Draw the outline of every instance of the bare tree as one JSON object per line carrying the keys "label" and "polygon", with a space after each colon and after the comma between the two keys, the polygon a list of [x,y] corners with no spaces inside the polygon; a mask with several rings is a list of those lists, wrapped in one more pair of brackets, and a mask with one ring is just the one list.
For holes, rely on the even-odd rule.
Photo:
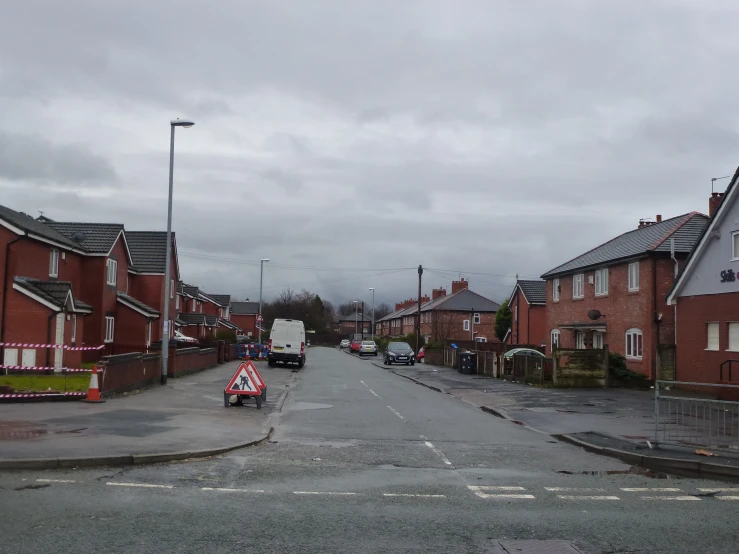
{"label": "bare tree", "polygon": [[432,312],[432,336],[434,340],[444,344],[446,340],[450,339],[452,334],[454,321],[453,314],[450,312],[438,310]]}
{"label": "bare tree", "polygon": [[375,307],[375,319],[376,321],[388,315],[393,311],[390,305],[386,303],[382,303]]}

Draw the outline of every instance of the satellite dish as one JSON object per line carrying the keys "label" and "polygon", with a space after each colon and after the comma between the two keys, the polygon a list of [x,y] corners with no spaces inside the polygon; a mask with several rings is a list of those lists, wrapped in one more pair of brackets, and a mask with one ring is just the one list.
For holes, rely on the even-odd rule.
{"label": "satellite dish", "polygon": [[593,310],[588,311],[587,315],[589,319],[595,321],[601,318],[602,316],[601,312],[597,309],[593,309]]}

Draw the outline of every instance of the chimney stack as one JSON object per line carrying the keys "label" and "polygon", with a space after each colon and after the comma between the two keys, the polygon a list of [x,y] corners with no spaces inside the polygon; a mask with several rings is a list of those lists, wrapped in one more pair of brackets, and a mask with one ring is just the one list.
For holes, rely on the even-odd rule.
{"label": "chimney stack", "polygon": [[421,303],[424,304],[430,302],[431,299],[430,299],[428,295],[424,295],[421,299]]}
{"label": "chimney stack", "polygon": [[443,287],[438,289],[433,289],[432,294],[432,299],[435,300],[442,297],[446,296],[446,291]]}
{"label": "chimney stack", "polygon": [[708,212],[709,217],[712,217],[720,205],[724,195],[724,193],[713,192],[709,200],[709,214]]}
{"label": "chimney stack", "polygon": [[649,221],[645,219],[640,219],[639,222],[638,229],[639,229],[655,224],[655,222]]}
{"label": "chimney stack", "polygon": [[657,214],[656,217],[656,222],[658,223],[662,222],[662,216],[661,214]]}
{"label": "chimney stack", "polygon": [[454,294],[462,290],[467,289],[468,289],[468,282],[465,278],[461,278],[460,281],[453,281],[452,284],[452,294]]}

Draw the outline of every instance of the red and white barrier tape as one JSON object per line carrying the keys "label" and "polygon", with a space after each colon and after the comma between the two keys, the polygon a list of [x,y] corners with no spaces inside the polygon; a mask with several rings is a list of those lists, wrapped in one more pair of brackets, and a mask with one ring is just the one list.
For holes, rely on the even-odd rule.
{"label": "red and white barrier tape", "polygon": [[28,343],[13,343],[7,342],[5,343],[0,343],[0,346],[7,347],[36,348],[45,348],[62,349],[70,351],[85,351],[100,350],[106,346],[102,345],[93,347],[74,347],[66,345],[50,344]]}
{"label": "red and white barrier tape", "polygon": [[40,366],[28,366],[6,365],[0,365],[0,369],[16,370],[31,371],[58,371],[66,373],[83,372],[92,372],[92,369],[82,369],[60,368]]}
{"label": "red and white barrier tape", "polygon": [[22,393],[0,394],[0,398],[32,398],[53,397],[57,396],[80,397],[88,395],[86,392],[66,392],[64,393]]}

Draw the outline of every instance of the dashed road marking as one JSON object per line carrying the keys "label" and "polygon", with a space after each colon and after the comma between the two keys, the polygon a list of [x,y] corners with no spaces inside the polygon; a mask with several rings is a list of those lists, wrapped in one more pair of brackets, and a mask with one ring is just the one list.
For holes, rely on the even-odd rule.
{"label": "dashed road marking", "polygon": [[45,483],[74,483],[78,482],[76,480],[58,479],[36,479],[36,482]]}
{"label": "dashed road marking", "polygon": [[629,492],[682,492],[680,488],[646,488],[638,487],[636,488],[621,488],[622,491]]}
{"label": "dashed road marking", "polygon": [[171,489],[176,488],[172,485],[151,484],[135,483],[127,483],[111,482],[107,482],[106,485],[113,486],[135,487],[146,488],[154,488]]}
{"label": "dashed road marking", "polygon": [[620,500],[619,496],[605,495],[557,495],[558,499],[569,500]]}
{"label": "dashed road marking", "polygon": [[381,399],[381,397],[371,389],[369,389],[370,392],[377,397]]}
{"label": "dashed road marking", "polygon": [[739,488],[698,488],[699,491],[708,493],[727,492],[739,492]]}
{"label": "dashed road marking", "polygon": [[255,489],[249,489],[227,488],[217,488],[203,487],[199,490],[208,491],[230,492],[253,493],[265,493],[270,491]]}
{"label": "dashed road marking", "polygon": [[582,488],[560,487],[545,487],[545,490],[553,492],[605,492],[605,489],[601,488]]}
{"label": "dashed road marking", "polygon": [[448,465],[452,465],[451,463],[441,451],[430,442],[426,440],[425,445],[429,447],[436,454],[441,458],[444,463]]}
{"label": "dashed road marking", "polygon": [[476,490],[487,490],[508,491],[522,491],[527,490],[523,487],[519,486],[467,486],[471,489]]}
{"label": "dashed road marking", "polygon": [[446,496],[442,494],[413,494],[391,493],[384,493],[383,496],[388,497],[408,497],[431,498],[445,498]]}
{"label": "dashed road marking", "polygon": [[496,491],[522,491],[526,489],[524,487],[508,486],[478,486],[468,485],[468,488],[477,496],[484,499],[535,499],[535,496],[531,494],[507,493],[496,493],[492,494],[484,491],[498,490]]}
{"label": "dashed road marking", "polygon": [[642,496],[640,499],[650,501],[654,500],[671,501],[700,501],[701,499],[694,496]]}
{"label": "dashed road marking", "polygon": [[356,495],[359,493],[353,492],[341,492],[319,491],[293,491],[294,494],[299,495],[322,495],[345,496],[349,496]]}
{"label": "dashed road marking", "polygon": [[360,380],[360,382],[363,386],[367,387],[366,383],[364,381]]}
{"label": "dashed road marking", "polygon": [[739,501],[739,496],[717,496],[713,498],[715,498],[719,500],[730,501]]}
{"label": "dashed road marking", "polygon": [[398,412],[395,409],[388,405],[387,408],[391,410],[394,414],[400,418],[400,419],[405,420],[405,418]]}

